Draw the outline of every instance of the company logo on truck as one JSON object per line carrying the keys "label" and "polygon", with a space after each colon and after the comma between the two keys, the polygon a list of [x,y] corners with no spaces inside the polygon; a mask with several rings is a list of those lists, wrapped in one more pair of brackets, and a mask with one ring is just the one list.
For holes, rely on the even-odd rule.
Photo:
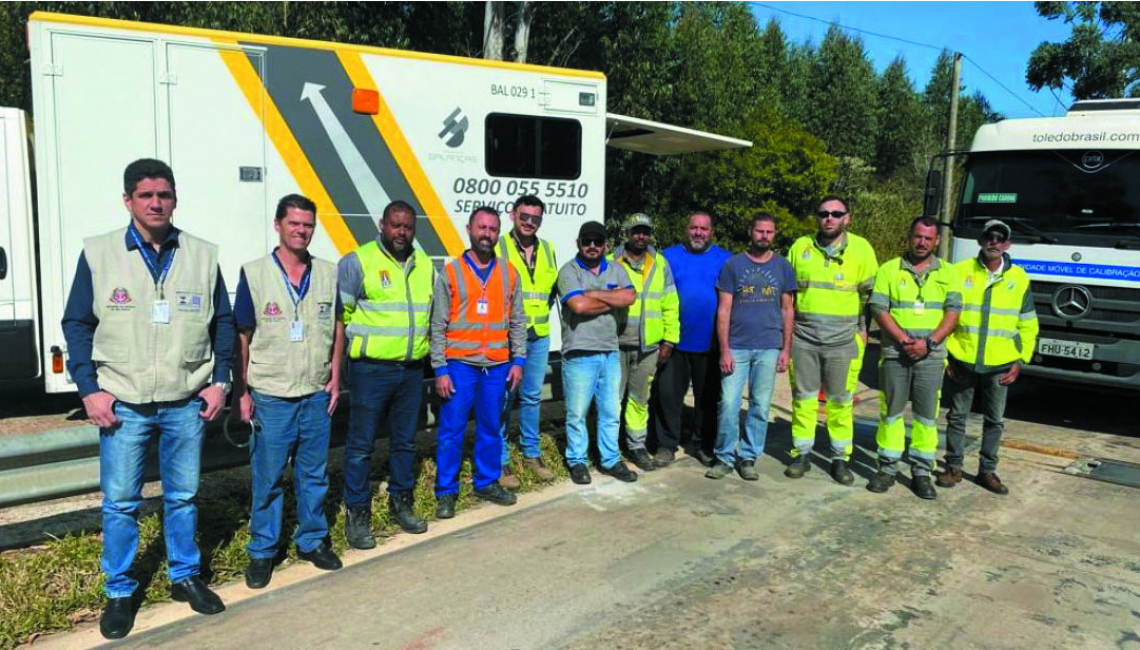
{"label": "company logo on truck", "polygon": [[463,143],[465,134],[469,126],[468,118],[462,114],[461,108],[457,107],[453,111],[443,122],[444,128],[437,136],[444,141],[448,147],[454,148],[458,147]]}
{"label": "company logo on truck", "polygon": [[1057,289],[1052,298],[1052,306],[1055,313],[1062,318],[1071,319],[1076,319],[1086,316],[1092,308],[1092,295],[1090,291],[1082,286],[1072,285],[1067,285]]}
{"label": "company logo on truck", "polygon": [[1106,161],[1103,153],[1099,151],[1086,151],[1082,157],[1081,163],[1084,168],[1092,170],[1099,168]]}

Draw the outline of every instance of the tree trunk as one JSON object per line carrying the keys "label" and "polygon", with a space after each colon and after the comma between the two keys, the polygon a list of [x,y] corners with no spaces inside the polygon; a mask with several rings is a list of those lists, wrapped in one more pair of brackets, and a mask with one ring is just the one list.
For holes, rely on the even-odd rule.
{"label": "tree trunk", "polygon": [[485,26],[483,50],[483,59],[503,60],[505,16],[504,2],[487,0],[485,14]]}
{"label": "tree trunk", "polygon": [[519,2],[520,8],[519,20],[516,28],[515,41],[516,61],[520,63],[526,63],[529,34],[532,21],[536,7],[536,2],[531,0]]}

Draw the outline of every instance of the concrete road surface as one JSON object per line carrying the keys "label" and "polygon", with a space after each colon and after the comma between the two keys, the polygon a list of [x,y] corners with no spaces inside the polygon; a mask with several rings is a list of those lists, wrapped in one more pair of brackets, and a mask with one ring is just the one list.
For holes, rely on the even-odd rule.
{"label": "concrete road surface", "polygon": [[[373,555],[331,575],[294,567],[274,577],[277,589],[255,595],[240,584],[221,589],[230,609],[216,617],[184,616],[185,604],[159,608],[177,621],[132,635],[118,647],[212,648],[575,649],[760,648],[1140,648],[1140,532],[1136,490],[1060,473],[1071,459],[1007,450],[1001,474],[1013,492],[1002,499],[966,482],[926,503],[898,485],[885,495],[867,493],[863,477],[851,488],[833,483],[820,464],[801,481],[785,479],[781,462],[765,456],[760,481],[708,480],[693,460],[687,460],[629,485],[596,476],[592,487],[562,485],[514,510],[489,506],[459,517],[482,522],[420,543],[402,535],[396,551]],[[94,629],[78,635],[49,639],[48,647],[98,639]]]}

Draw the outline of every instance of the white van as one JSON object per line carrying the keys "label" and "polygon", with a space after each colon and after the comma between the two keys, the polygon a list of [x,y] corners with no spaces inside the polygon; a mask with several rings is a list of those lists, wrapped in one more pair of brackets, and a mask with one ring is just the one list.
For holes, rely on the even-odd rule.
{"label": "white van", "polygon": [[606,113],[606,78],[600,73],[329,43],[35,12],[28,24],[34,107],[37,204],[34,212],[29,197],[29,166],[22,113],[3,111],[6,212],[0,241],[5,263],[0,278],[0,379],[42,379],[46,392],[75,391],[64,365],[67,352],[60,321],[84,237],[123,226],[128,218],[121,201],[122,169],[133,160],[148,156],[168,161],[175,173],[179,198],[176,225],[219,245],[221,269],[232,292],[241,264],[266,252],[277,242],[270,217],[279,197],[297,191],[317,202],[319,226],[311,251],[331,261],[377,236],[376,221],[386,203],[407,200],[420,214],[416,242],[429,256],[442,260],[465,249],[464,228],[471,209],[484,204],[506,211],[520,194],[537,194],[548,206],[541,236],[552,241],[562,262],[572,257],[577,229],[584,220],[604,220],[605,145],[660,155],[751,146],[748,142]]}

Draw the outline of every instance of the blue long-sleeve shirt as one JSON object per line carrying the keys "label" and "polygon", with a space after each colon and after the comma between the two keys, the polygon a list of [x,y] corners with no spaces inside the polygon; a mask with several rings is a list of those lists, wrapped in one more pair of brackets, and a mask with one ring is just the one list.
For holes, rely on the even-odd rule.
{"label": "blue long-sleeve shirt", "polygon": [[[99,322],[93,310],[94,294],[91,272],[84,253],[81,252],[62,321],[62,326],[68,346],[68,368],[81,397],[100,391],[96,369],[92,359],[93,337]],[[213,345],[214,363],[212,382],[229,382],[236,333],[233,313],[223,277],[219,267],[213,298],[213,318],[209,325],[209,335]],[[179,229],[172,227],[156,256],[151,257],[153,264],[147,265],[156,282],[169,257],[178,246]],[[131,223],[125,238],[125,246],[128,251],[135,251],[139,248],[132,234],[134,227]],[[143,253],[154,252],[145,248]]]}

